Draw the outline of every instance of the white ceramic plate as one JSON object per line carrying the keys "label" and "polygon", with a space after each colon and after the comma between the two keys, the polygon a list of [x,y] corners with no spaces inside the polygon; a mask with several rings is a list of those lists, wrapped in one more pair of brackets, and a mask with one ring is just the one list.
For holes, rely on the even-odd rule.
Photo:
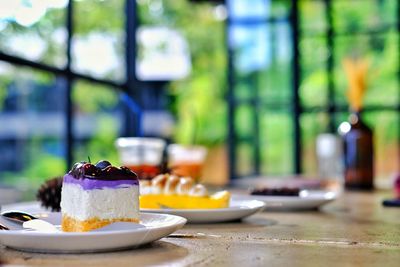
{"label": "white ceramic plate", "polygon": [[228,208],[216,209],[141,209],[141,211],[148,212],[164,213],[181,216],[187,219],[189,223],[214,223],[230,221],[237,220],[244,218],[264,209],[265,203],[261,201],[255,200],[231,200],[230,206]]}
{"label": "white ceramic plate", "polygon": [[[94,231],[82,233],[65,233],[67,232],[47,233],[30,230],[18,230],[0,231],[0,243],[4,245],[15,249],[34,252],[57,253],[82,253],[111,251],[132,248],[160,239],[168,235],[181,228],[186,223],[186,219],[178,216],[163,214],[158,214],[140,213],[140,224],[126,223],[116,223],[114,226],[102,231]],[[56,225],[60,225],[61,217],[60,213],[43,213],[42,211],[40,218]]]}
{"label": "white ceramic plate", "polygon": [[276,211],[281,210],[307,210],[316,209],[336,199],[337,193],[330,191],[319,191],[303,190],[300,192],[300,196],[271,196],[249,195],[235,195],[231,197],[234,199],[245,200],[256,200],[263,201],[266,205],[265,210],[267,211],[272,210]]}

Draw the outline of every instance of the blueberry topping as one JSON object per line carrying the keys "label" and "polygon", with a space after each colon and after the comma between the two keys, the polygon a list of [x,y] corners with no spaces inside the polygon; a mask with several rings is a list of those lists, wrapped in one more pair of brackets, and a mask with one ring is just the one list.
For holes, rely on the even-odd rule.
{"label": "blueberry topping", "polygon": [[120,171],[121,170],[114,166],[110,166],[106,167],[103,171],[108,175],[117,175]]}
{"label": "blueberry topping", "polygon": [[300,190],[299,188],[280,187],[276,188],[269,188],[265,187],[263,188],[254,189],[249,193],[252,195],[272,196],[299,196]]}
{"label": "blueberry topping", "polygon": [[72,176],[77,179],[88,179],[109,180],[137,180],[137,175],[128,168],[123,166],[119,168],[114,166],[109,162],[103,159],[94,165],[90,163],[86,162],[79,162],[74,164],[72,168],[68,174]]}
{"label": "blueberry topping", "polygon": [[136,173],[132,171],[132,170],[125,166],[120,166],[120,169],[127,174],[132,175],[136,175]]}
{"label": "blueberry topping", "polygon": [[99,161],[98,161],[95,166],[100,169],[105,169],[107,167],[112,165],[109,161],[103,160]]}
{"label": "blueberry topping", "polygon": [[83,166],[83,171],[84,175],[88,176],[97,177],[99,175],[100,171],[97,167],[90,163],[85,163]]}

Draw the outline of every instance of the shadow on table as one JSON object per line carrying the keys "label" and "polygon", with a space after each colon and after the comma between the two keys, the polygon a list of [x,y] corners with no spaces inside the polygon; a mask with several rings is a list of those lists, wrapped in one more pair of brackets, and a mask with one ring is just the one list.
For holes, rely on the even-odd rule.
{"label": "shadow on table", "polygon": [[149,244],[138,247],[125,250],[111,252],[101,253],[71,254],[56,254],[34,253],[24,252],[0,246],[0,263],[6,265],[35,265],[56,266],[60,265],[67,266],[121,266],[138,265],[142,266],[153,265],[159,265],[166,262],[171,263],[180,260],[188,255],[188,250],[185,248],[166,241],[156,241]]}
{"label": "shadow on table", "polygon": [[206,224],[189,224],[185,225],[185,229],[188,229],[202,227],[217,229],[226,229],[230,227],[232,227],[236,228],[239,226],[242,228],[251,228],[263,226],[272,226],[278,224],[278,221],[271,219],[260,217],[255,216],[251,216],[248,218],[231,221],[218,223]]}

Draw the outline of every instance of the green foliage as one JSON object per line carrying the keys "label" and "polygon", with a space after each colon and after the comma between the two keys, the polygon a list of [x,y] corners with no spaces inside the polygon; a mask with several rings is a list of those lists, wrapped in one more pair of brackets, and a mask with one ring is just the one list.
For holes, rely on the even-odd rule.
{"label": "green foliage", "polygon": [[362,31],[369,28],[379,27],[388,23],[396,23],[396,0],[389,0],[379,1],[373,0],[351,1],[344,1],[340,0],[338,1],[332,1],[333,5],[333,20],[335,29],[339,31]]}
{"label": "green foliage", "polygon": [[16,67],[10,64],[6,63],[1,63],[7,71],[0,73],[0,109],[1,111],[5,99],[10,92],[6,89],[13,83],[17,84],[17,90],[26,90],[31,88],[25,88],[24,83],[34,81],[39,85],[46,85],[50,84],[54,82],[54,75],[50,74],[46,72],[35,70],[31,68],[23,67]]}
{"label": "green foliage", "polygon": [[10,76],[6,75],[0,75],[0,111],[2,110],[4,105],[4,101],[8,93],[6,89],[7,89],[8,85],[10,84],[12,80]]}
{"label": "green foliage", "polygon": [[29,27],[22,26],[15,22],[8,22],[6,27],[1,30],[0,39],[0,48],[6,52],[13,51],[13,47],[9,46],[7,41],[14,37],[37,37],[40,39],[45,41],[46,51],[39,59],[43,63],[54,65],[64,65],[66,57],[63,55],[65,52],[65,43],[61,45],[57,44],[53,38],[55,29],[61,29],[65,23],[65,12],[61,9],[49,9],[41,19]]}
{"label": "green foliage", "polygon": [[292,153],[292,146],[293,142],[292,140],[293,130],[291,114],[287,112],[265,112],[261,119],[261,130],[260,134],[261,140],[260,151],[261,151],[262,173],[277,174],[287,173],[292,167],[293,154]]}
{"label": "green foliage", "polygon": [[57,175],[63,175],[65,171],[65,163],[64,158],[60,157],[56,157],[53,155],[44,153],[37,157],[33,160],[31,162],[25,170],[23,176],[27,177],[31,180],[33,184],[37,184],[38,182],[42,182],[48,179]]}
{"label": "green foliage", "polygon": [[118,95],[115,90],[107,87],[103,86],[94,85],[90,83],[81,81],[75,83],[74,89],[72,93],[72,98],[77,108],[76,112],[89,113],[94,113],[99,112],[103,109],[112,109],[118,102]]}
{"label": "green foliage", "polygon": [[37,188],[38,185],[51,178],[57,176],[62,176],[66,170],[65,161],[63,157],[55,157],[54,155],[45,153],[36,153],[34,159],[29,160],[26,161],[27,165],[25,169],[18,173],[6,173],[2,174],[3,176],[2,183],[10,185],[15,185],[20,188],[26,189],[33,188]]}
{"label": "green foliage", "polygon": [[93,162],[103,159],[106,159],[113,163],[117,162],[118,158],[114,144],[114,142],[119,135],[118,131],[119,127],[118,123],[113,116],[113,109],[119,104],[118,95],[114,89],[104,86],[95,85],[85,82],[79,82],[75,84],[73,92],[73,101],[75,105],[76,115],[88,118],[93,118],[92,123],[93,124],[92,135],[86,144],[81,144],[76,147],[75,161],[79,161],[86,160],[89,155]]}
{"label": "green foliage", "polygon": [[122,33],[124,26],[124,16],[125,0],[109,0],[105,1],[97,0],[74,1],[74,2],[74,12],[75,34],[80,35],[86,35],[92,32],[96,31],[101,32]]}
{"label": "green foliage", "polygon": [[92,162],[95,162],[105,159],[116,165],[119,161],[116,149],[114,143],[118,135],[118,129],[117,124],[113,116],[101,113],[96,114],[102,118],[99,119],[95,129],[93,129],[94,134],[91,138],[86,145],[81,145],[77,147],[76,153],[74,156],[76,161],[80,161],[84,160],[86,161],[89,156]]}
{"label": "green foliage", "polygon": [[226,134],[226,105],[224,100],[226,67],[224,31],[224,23],[215,19],[213,12],[213,6],[209,4],[194,4],[186,0],[166,0],[161,2],[163,11],[161,15],[151,11],[155,1],[141,1],[139,8],[141,23],[145,25],[160,25],[174,28],[181,32],[189,43],[190,53],[193,68],[190,76],[184,80],[172,82],[169,87],[170,96],[173,100],[171,108],[175,113],[177,120],[174,138],[176,142],[186,144],[200,144],[210,146],[224,142]]}
{"label": "green foliage", "polygon": [[319,69],[310,74],[303,82],[300,89],[301,91],[300,98],[302,103],[304,103],[308,106],[324,106],[327,101],[327,75],[326,71]]}

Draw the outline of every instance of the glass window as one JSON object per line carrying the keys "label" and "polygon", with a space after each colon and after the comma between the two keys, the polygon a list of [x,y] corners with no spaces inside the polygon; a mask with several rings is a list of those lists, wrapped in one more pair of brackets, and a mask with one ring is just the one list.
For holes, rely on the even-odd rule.
{"label": "glass window", "polygon": [[250,5],[249,2],[245,0],[230,0],[232,1],[227,1],[228,3],[228,7],[231,13],[230,15],[235,19],[246,18],[256,19],[265,18],[270,14],[270,5],[271,1],[269,0],[253,0]]}
{"label": "glass window", "polygon": [[282,111],[268,111],[263,114],[261,120],[260,139],[261,137],[260,145],[261,159],[261,173],[266,175],[269,174],[288,174],[292,168],[293,160],[293,131],[292,116],[287,110],[286,112],[281,110]]}
{"label": "glass window", "polygon": [[357,54],[367,60],[369,66],[368,85],[368,89],[365,96],[364,103],[366,106],[371,105],[395,105],[399,102],[398,83],[395,78],[398,71],[399,61],[399,55],[398,44],[396,41],[399,35],[393,32],[373,35],[341,36],[336,38],[337,47],[335,56],[337,63],[335,75],[335,80],[337,84],[336,89],[335,101],[339,104],[348,102],[345,95],[348,85],[348,81],[342,63],[343,59]]}
{"label": "glass window", "polygon": [[[126,32],[125,0],[73,0],[25,1],[0,1],[0,82],[0,135],[1,149],[0,178],[9,183],[15,183],[14,177],[23,177],[20,182],[29,185],[66,171],[64,159],[78,161],[91,157],[93,161],[102,158],[118,161],[113,141],[118,136],[128,132],[140,133],[133,124],[139,122],[120,95],[121,89],[137,94],[135,101],[149,109],[143,112],[143,129],[155,121],[167,122],[162,130],[154,131],[154,126],[146,133],[161,133],[175,142],[224,147],[227,134],[227,104],[235,109],[233,121],[235,130],[237,159],[235,167],[240,175],[265,174],[287,174],[296,171],[295,166],[300,163],[303,173],[312,175],[316,173],[315,140],[320,133],[331,132],[348,116],[346,92],[348,83],[342,63],[346,57],[364,58],[369,62],[368,89],[364,99],[365,119],[375,131],[376,169],[378,177],[387,177],[398,169],[399,103],[398,73],[399,63],[398,0],[332,1],[248,0],[230,0],[223,4],[200,4],[185,0],[136,0],[139,25],[137,32]],[[69,2],[73,4],[72,60],[68,62],[66,47],[68,43],[66,21]],[[126,86],[126,64],[135,64],[137,83]],[[125,51],[127,36],[137,38],[137,51]],[[69,134],[73,137],[72,157],[66,148]],[[136,52],[136,61],[124,62],[127,53]],[[233,71],[227,74],[227,62],[232,57]],[[227,88],[227,79],[231,74],[234,81],[232,88]],[[72,118],[72,133],[67,126],[67,118]],[[68,107],[68,93],[71,89],[72,107]],[[233,99],[226,99],[228,89],[232,91]],[[299,21],[294,21],[293,12],[297,12]],[[294,60],[295,55],[299,57],[299,66]],[[295,84],[294,77],[299,77],[299,84]],[[294,154],[300,146],[300,155]],[[293,43],[297,36],[300,43]],[[71,70],[64,68],[71,63]],[[389,155],[393,161],[384,159]],[[298,32],[292,29],[299,26]]]}
{"label": "glass window", "polygon": [[312,38],[303,38],[300,43],[301,71],[301,84],[299,91],[301,104],[305,107],[313,107],[326,106],[328,102],[328,75],[326,66],[328,57],[330,53],[327,47],[326,38],[322,37],[316,37]]}
{"label": "glass window", "polygon": [[302,135],[302,142],[303,146],[302,155],[302,163],[303,173],[315,177],[318,175],[318,163],[316,153],[316,141],[319,134],[326,133],[328,128],[328,114],[324,113],[303,113],[300,119],[300,123]]}
{"label": "glass window", "polygon": [[11,55],[15,55],[26,59],[40,62],[59,67],[64,67],[66,64],[66,44],[67,32],[65,26],[65,19],[67,0],[39,1],[30,1],[0,1],[0,50]]}
{"label": "glass window", "polygon": [[83,1],[74,1],[74,36],[72,42],[72,69],[77,72],[91,75],[98,78],[122,81],[125,79],[125,60],[124,56],[125,50],[124,13],[124,0],[109,0],[105,1],[89,0]]}
{"label": "glass window", "polygon": [[324,1],[316,1],[305,0],[299,1],[300,25],[301,33],[307,36],[312,35],[319,35],[324,34],[327,28],[326,9]]}
{"label": "glass window", "polygon": [[[398,159],[398,144],[385,139],[392,147],[384,143],[383,135],[396,136],[397,130],[385,122],[397,124],[395,116],[399,99],[397,74],[399,65],[398,34],[396,27],[398,18],[396,13],[397,5],[394,0],[376,1],[371,0],[361,1],[334,0],[328,6],[326,1],[313,1],[306,0],[298,2],[299,21],[278,22],[273,20],[268,20],[270,10],[277,10],[275,4],[282,1],[270,1],[264,2],[267,19],[260,16],[231,16],[229,36],[233,50],[235,83],[232,90],[236,100],[230,104],[237,108],[237,116],[242,117],[240,103],[250,103],[247,119],[241,118],[239,123],[245,122],[235,129],[240,134],[246,124],[247,136],[251,134],[249,129],[259,129],[259,140],[246,143],[254,145],[246,150],[253,151],[255,146],[260,145],[262,174],[289,173],[294,171],[293,159],[299,161],[304,174],[317,175],[318,165],[315,152],[315,143],[319,133],[335,132],[340,122],[347,120],[348,112],[347,88],[348,82],[342,63],[345,58],[352,57],[365,58],[369,63],[368,85],[364,100],[365,116],[376,132],[377,177],[387,177],[396,170],[394,161],[383,165],[383,151],[388,151],[394,159]],[[292,32],[293,23],[299,23],[298,48],[300,85],[293,89],[293,53]],[[258,121],[250,118],[252,109],[260,114],[260,126],[254,125]],[[263,64],[243,64],[251,61],[253,55],[260,55],[261,59],[256,59]],[[286,59],[280,62],[279,49],[285,50]],[[286,3],[279,7],[286,7],[286,14],[292,13],[290,4]],[[300,146],[299,159],[294,155],[296,144]],[[298,104],[292,94],[294,90],[298,90],[299,95]],[[298,135],[294,123],[298,117],[300,127]],[[257,49],[257,42],[264,42],[262,51]],[[276,112],[289,107],[290,112],[285,113]],[[299,106],[298,115],[291,107]],[[260,112],[259,106],[265,108],[266,112]],[[382,120],[382,125],[376,126],[378,120]],[[248,66],[259,66],[252,69]]]}
{"label": "glass window", "polygon": [[114,142],[117,137],[121,135],[123,123],[125,119],[123,108],[126,104],[121,102],[121,99],[115,89],[78,80],[75,84],[73,90],[74,122],[73,127],[74,131],[75,147],[74,162],[83,161],[89,158],[94,162],[104,159],[106,159],[115,164],[119,162]]}
{"label": "glass window", "polygon": [[54,176],[62,175],[65,170],[65,148],[64,144],[65,118],[65,80],[51,74],[28,68],[17,67],[8,63],[0,62],[0,150],[0,183],[17,185],[23,189],[28,189]]}
{"label": "glass window", "polygon": [[396,16],[396,4],[396,0],[376,1],[372,0],[354,1],[340,0],[332,1],[334,27],[338,33],[351,31],[352,32],[380,29],[382,26],[391,25],[395,27],[397,19]]}

